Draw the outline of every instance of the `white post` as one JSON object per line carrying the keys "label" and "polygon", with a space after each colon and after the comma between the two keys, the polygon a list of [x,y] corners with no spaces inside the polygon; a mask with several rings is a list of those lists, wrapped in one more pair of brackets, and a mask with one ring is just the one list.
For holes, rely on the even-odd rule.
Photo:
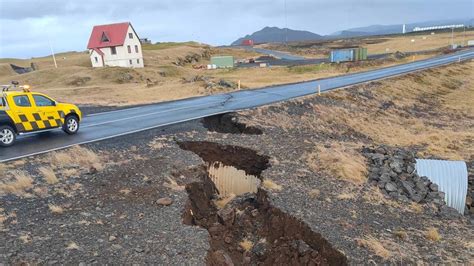
{"label": "white post", "polygon": [[451,42],[451,48],[453,48],[454,44],[454,27],[452,27],[452,31]]}
{"label": "white post", "polygon": [[241,90],[241,80],[238,80],[238,90]]}
{"label": "white post", "polygon": [[56,69],[57,67],[57,63],[55,57],[55,56],[52,45],[49,39],[48,40],[50,47],[54,63],[55,67]]}
{"label": "white post", "polygon": [[318,83],[318,89],[317,87],[318,95],[321,95],[321,87]]}

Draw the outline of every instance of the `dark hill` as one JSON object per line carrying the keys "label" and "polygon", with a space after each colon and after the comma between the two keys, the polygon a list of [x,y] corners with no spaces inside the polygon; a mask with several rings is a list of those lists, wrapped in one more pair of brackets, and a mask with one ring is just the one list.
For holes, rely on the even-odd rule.
{"label": "dark hill", "polygon": [[266,27],[250,35],[246,35],[245,37],[239,39],[232,43],[232,45],[240,45],[243,39],[252,39],[256,43],[265,43],[269,42],[280,43],[284,43],[286,40],[286,34],[287,34],[289,42],[296,41],[300,41],[317,40],[322,38],[322,36],[308,31],[304,31],[288,29],[283,29],[276,27]]}

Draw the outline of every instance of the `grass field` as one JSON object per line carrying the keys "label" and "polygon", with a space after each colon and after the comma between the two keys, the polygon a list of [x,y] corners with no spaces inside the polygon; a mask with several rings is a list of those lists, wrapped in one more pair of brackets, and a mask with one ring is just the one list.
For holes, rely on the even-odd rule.
{"label": "grass field", "polygon": [[[71,52],[56,54],[58,69],[54,68],[52,57],[33,58],[28,60],[12,59],[0,59],[0,84],[8,84],[12,79],[31,85],[34,90],[45,93],[59,101],[69,102],[86,105],[133,105],[179,99],[196,96],[227,92],[237,89],[236,85],[240,80],[243,89],[255,88],[277,84],[298,82],[367,70],[379,67],[409,62],[412,58],[394,59],[382,61],[369,61],[356,63],[316,65],[304,66],[260,68],[244,68],[213,70],[197,69],[193,66],[204,66],[209,64],[209,55],[233,55],[236,59],[253,58],[260,55],[240,48],[216,48],[194,42],[184,43],[163,43],[143,46],[145,68],[139,69],[131,69],[115,67],[95,68],[90,67],[90,60],[87,52]],[[10,63],[25,67],[33,62],[38,66],[39,70],[21,75],[16,74],[10,67]],[[176,65],[177,60],[192,54],[196,54],[203,57],[200,61],[183,65]],[[229,87],[218,85],[222,79],[235,85]],[[425,55],[415,58],[419,60],[429,57]]]}
{"label": "grass field", "polygon": [[278,44],[266,44],[258,45],[264,48],[290,52],[296,54],[304,56],[308,58],[327,58],[331,49],[359,46],[368,48],[368,54],[375,54],[392,53],[397,51],[404,52],[412,52],[438,49],[449,46],[453,42],[456,44],[466,45],[468,40],[474,39],[474,30],[465,31],[459,30],[454,32],[453,39],[450,31],[446,32],[431,34],[431,32],[425,32],[414,34],[400,35],[391,37],[389,36],[362,37],[336,40],[328,40],[312,42],[299,42],[291,43],[287,46]]}

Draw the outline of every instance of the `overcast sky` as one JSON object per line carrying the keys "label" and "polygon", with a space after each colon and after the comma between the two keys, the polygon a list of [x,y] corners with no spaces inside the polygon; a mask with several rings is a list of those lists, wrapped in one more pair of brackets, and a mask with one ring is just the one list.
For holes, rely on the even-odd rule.
{"label": "overcast sky", "polygon": [[[85,50],[93,25],[130,21],[140,37],[149,37],[153,42],[162,41],[184,41],[193,40],[214,45],[230,43],[238,38],[267,26],[285,27],[285,0],[125,0],[102,1],[98,0],[0,0],[0,58],[11,57],[26,58],[50,54],[48,38],[57,52]],[[294,29],[307,30],[320,34],[328,34],[344,29],[375,24],[393,24],[445,19],[470,18],[474,17],[474,0],[291,0],[287,0],[288,27]]]}

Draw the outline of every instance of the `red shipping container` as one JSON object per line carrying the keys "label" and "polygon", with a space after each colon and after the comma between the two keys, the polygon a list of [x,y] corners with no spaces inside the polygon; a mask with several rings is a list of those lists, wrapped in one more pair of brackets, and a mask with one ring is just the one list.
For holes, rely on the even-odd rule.
{"label": "red shipping container", "polygon": [[244,46],[250,46],[254,45],[254,44],[253,40],[249,39],[244,39],[241,44]]}

